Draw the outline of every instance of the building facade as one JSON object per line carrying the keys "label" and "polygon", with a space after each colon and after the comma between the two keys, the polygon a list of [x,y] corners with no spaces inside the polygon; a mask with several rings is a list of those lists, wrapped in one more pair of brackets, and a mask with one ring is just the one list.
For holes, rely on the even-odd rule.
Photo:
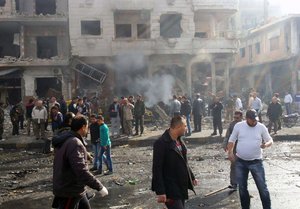
{"label": "building facade", "polygon": [[68,27],[68,4],[67,0],[0,0],[0,96],[2,101],[6,101],[13,104],[18,102],[27,97],[46,97],[52,95],[71,95],[71,72],[69,69],[70,49]]}
{"label": "building facade", "polygon": [[271,97],[273,93],[277,92],[283,95],[287,91],[288,91],[294,94],[300,90],[300,61],[299,57],[300,41],[300,15],[290,15],[264,25],[250,31],[249,34],[240,40],[240,44],[239,53],[236,58],[235,68],[230,72],[233,80],[231,88],[236,92],[240,92],[249,88],[254,88],[263,96]]}
{"label": "building facade", "polygon": [[141,80],[170,75],[175,81],[173,92],[181,93],[190,95],[195,92],[210,92],[215,93],[221,91],[228,94],[230,81],[229,70],[237,48],[236,38],[231,24],[230,19],[238,10],[238,0],[124,0],[69,0],[69,23],[70,37],[73,59],[70,66],[76,73],[76,89],[82,94],[96,94],[125,95],[137,93],[143,93],[143,89],[130,87]]}

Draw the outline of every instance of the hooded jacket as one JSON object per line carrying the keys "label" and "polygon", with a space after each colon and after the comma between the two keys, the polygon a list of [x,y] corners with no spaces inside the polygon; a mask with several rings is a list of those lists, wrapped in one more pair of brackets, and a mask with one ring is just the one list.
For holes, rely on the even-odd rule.
{"label": "hooded jacket", "polygon": [[80,135],[75,132],[71,131],[65,131],[60,134],[53,137],[52,144],[55,149],[54,165],[53,170],[53,192],[55,196],[60,197],[72,197],[79,198],[83,196],[86,192],[85,187],[86,185],[96,190],[100,191],[104,187],[99,180],[98,180],[89,172],[87,158],[87,152],[84,143],[84,141]]}
{"label": "hooded jacket", "polygon": [[176,146],[176,142],[170,138],[169,130],[166,130],[164,134],[154,143],[153,153],[152,182],[152,191],[155,191],[157,195],[161,195],[165,194],[169,200],[170,199],[179,200],[188,199],[188,189],[191,189],[195,193],[192,182],[195,178],[188,164],[187,159],[187,149],[183,141],[179,139],[182,149],[181,153]]}

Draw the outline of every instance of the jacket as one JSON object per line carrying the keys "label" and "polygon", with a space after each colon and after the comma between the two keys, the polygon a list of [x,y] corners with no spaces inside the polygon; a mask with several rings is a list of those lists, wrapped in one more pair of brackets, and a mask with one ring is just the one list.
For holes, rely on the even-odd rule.
{"label": "jacket", "polygon": [[73,102],[71,102],[68,107],[68,111],[74,113],[76,115],[78,111],[77,109],[77,105]]}
{"label": "jacket", "polygon": [[32,111],[34,107],[34,103],[30,103],[26,105],[26,117],[27,119],[31,119],[32,117]]}
{"label": "jacket", "polygon": [[53,192],[55,196],[60,197],[70,197],[79,198],[85,195],[86,191],[85,187],[86,185],[96,190],[100,191],[104,187],[99,180],[98,180],[90,173],[88,168],[87,153],[83,140],[80,135],[72,131],[67,131],[53,137],[52,144],[55,149],[54,163],[53,168]]}
{"label": "jacket", "polygon": [[187,100],[183,102],[181,106],[181,111],[180,109],[181,115],[182,115],[186,116],[191,114],[191,110],[192,108],[189,100]]}
{"label": "jacket", "polygon": [[137,117],[143,116],[145,113],[145,106],[144,101],[139,100],[137,101],[136,102],[134,108],[134,115]]}
{"label": "jacket", "polygon": [[221,102],[218,102],[214,103],[210,105],[210,109],[212,109],[212,116],[215,118],[221,118],[223,106]]}
{"label": "jacket", "polygon": [[182,152],[180,152],[176,146],[176,141],[172,140],[169,134],[169,130],[166,130],[164,134],[154,143],[153,152],[152,180],[152,189],[158,195],[166,194],[167,198],[171,199],[178,200],[188,199],[188,189],[191,189],[195,193],[192,182],[195,178],[188,164],[187,159],[187,149],[184,143],[180,138],[180,140],[182,147]]}
{"label": "jacket", "polygon": [[[120,116],[120,105],[118,103],[114,104],[116,103],[112,103],[109,107],[108,111],[109,113],[110,118],[115,118],[119,116]],[[115,107],[116,104],[116,109]]]}
{"label": "jacket", "polygon": [[37,106],[33,108],[32,113],[32,119],[39,120],[37,121],[43,120],[41,121],[46,121],[46,120],[48,117],[47,109],[44,107],[38,108]]}
{"label": "jacket", "polygon": [[171,102],[170,107],[170,116],[173,117],[174,115],[174,113],[180,113],[181,105],[181,103],[176,99],[175,99]]}
{"label": "jacket", "polygon": [[103,146],[110,146],[111,144],[110,138],[109,135],[109,129],[107,125],[105,124],[101,124],[100,127],[100,145]]}
{"label": "jacket", "polygon": [[123,120],[133,120],[133,114],[132,112],[134,108],[134,105],[130,104],[132,103],[127,103],[129,104],[123,106],[123,112],[122,110],[123,115],[121,116],[123,116]]}
{"label": "jacket", "polygon": [[100,132],[99,125],[96,121],[94,124],[93,122],[90,126],[90,129],[91,143],[95,145],[96,144],[100,142]]}
{"label": "jacket", "polygon": [[194,100],[192,109],[193,113],[193,115],[198,115],[196,116],[200,115],[204,115],[204,104],[202,99],[198,98]]}
{"label": "jacket", "polygon": [[268,119],[275,121],[273,120],[278,120],[282,114],[282,108],[280,104],[278,103],[270,103],[268,107],[267,114],[267,116],[270,118]]}
{"label": "jacket", "polygon": [[63,122],[63,117],[62,113],[59,112],[55,115],[54,116],[51,112],[51,119],[52,131],[58,130],[58,129],[62,128]]}

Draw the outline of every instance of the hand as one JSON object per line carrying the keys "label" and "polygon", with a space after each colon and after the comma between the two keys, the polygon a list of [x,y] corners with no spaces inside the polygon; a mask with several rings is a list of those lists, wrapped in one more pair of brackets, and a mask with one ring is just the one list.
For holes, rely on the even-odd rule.
{"label": "hand", "polygon": [[101,197],[104,197],[108,195],[108,191],[106,187],[102,186],[104,187],[99,191],[101,192],[99,192]]}
{"label": "hand", "polygon": [[226,146],[225,148],[223,148],[226,153],[228,150]]}
{"label": "hand", "polygon": [[235,154],[234,156],[233,152],[229,152],[228,155],[228,159],[232,162],[233,162],[237,159],[235,159]]}
{"label": "hand", "polygon": [[167,200],[166,195],[158,195],[157,198],[157,202],[160,203],[165,203]]}
{"label": "hand", "polygon": [[266,146],[265,143],[262,143],[260,147],[263,149],[267,147]]}
{"label": "hand", "polygon": [[197,179],[196,179],[192,181],[193,185],[193,186],[197,186],[199,182],[198,181]]}

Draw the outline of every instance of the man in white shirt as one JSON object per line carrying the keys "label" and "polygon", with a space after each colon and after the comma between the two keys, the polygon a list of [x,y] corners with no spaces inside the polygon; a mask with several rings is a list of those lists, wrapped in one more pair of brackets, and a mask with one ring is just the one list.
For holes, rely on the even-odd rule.
{"label": "man in white shirt", "polygon": [[[250,209],[250,198],[248,190],[248,175],[250,171],[258,189],[262,203],[264,209],[271,209],[271,204],[270,195],[266,184],[265,177],[265,173],[262,161],[262,149],[269,147],[273,144],[273,140],[269,134],[267,129],[264,125],[257,121],[257,112],[253,109],[246,111],[246,121],[241,122],[236,124],[231,135],[229,139],[228,147],[228,156],[231,161],[236,159],[236,174],[237,182],[239,186],[239,192],[242,209]],[[233,152],[234,145],[238,139],[238,142],[236,148],[236,158]]]}
{"label": "man in white shirt", "polygon": [[235,111],[242,111],[243,110],[243,106],[240,98],[236,95],[234,95],[235,107]]}
{"label": "man in white shirt", "polygon": [[284,98],[284,101],[287,115],[291,114],[291,105],[293,101],[293,99],[291,95],[291,93],[290,95],[287,91]]}
{"label": "man in white shirt", "polygon": [[253,101],[251,103],[250,109],[252,109],[256,110],[257,114],[258,114],[259,122],[262,123],[261,112],[263,107],[262,104],[261,99],[257,97],[257,93],[255,92],[253,92]]}

